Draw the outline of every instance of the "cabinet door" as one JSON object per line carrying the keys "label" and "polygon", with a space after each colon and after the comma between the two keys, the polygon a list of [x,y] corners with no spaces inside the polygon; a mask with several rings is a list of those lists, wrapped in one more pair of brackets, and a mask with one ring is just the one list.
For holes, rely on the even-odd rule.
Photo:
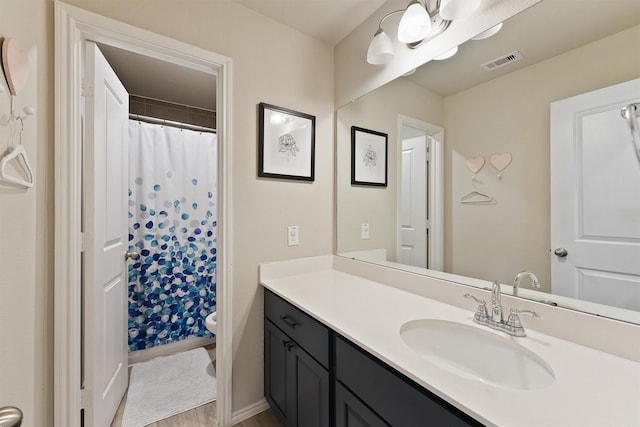
{"label": "cabinet door", "polygon": [[395,427],[431,426],[436,427],[478,427],[482,424],[387,365],[364,350],[342,338],[337,338],[336,343],[336,378],[369,407],[375,409],[387,422]]}
{"label": "cabinet door", "polygon": [[293,373],[289,376],[291,393],[294,398],[292,405],[288,407],[290,411],[288,414],[290,422],[287,426],[294,427],[328,427],[330,418],[329,399],[329,372],[301,348],[297,346],[289,351]]}
{"label": "cabinet door", "polygon": [[265,318],[264,327],[264,379],[265,395],[266,399],[282,423],[282,424],[287,425],[288,414],[287,407],[292,398],[290,394],[289,378],[293,372],[292,359],[289,355],[287,347],[292,345],[292,340]]}
{"label": "cabinet door", "polygon": [[336,384],[336,427],[388,427],[389,425],[385,422],[375,413],[345,388],[338,381]]}

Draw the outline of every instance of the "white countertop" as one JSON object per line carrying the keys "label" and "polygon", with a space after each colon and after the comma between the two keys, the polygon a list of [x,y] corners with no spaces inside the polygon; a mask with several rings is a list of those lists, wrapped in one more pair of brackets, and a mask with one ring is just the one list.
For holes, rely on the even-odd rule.
{"label": "white countertop", "polygon": [[[261,284],[442,398],[487,425],[506,426],[559,426],[640,427],[640,363],[530,330],[525,338],[509,337],[503,333],[472,323],[473,312],[438,301],[334,269],[325,259],[320,262],[292,262],[289,269],[286,262],[261,265]],[[555,375],[555,382],[547,388],[538,390],[511,390],[460,377],[432,364],[408,347],[401,338],[399,331],[404,322],[426,318],[453,321],[481,328],[514,341],[538,355],[552,367]]]}

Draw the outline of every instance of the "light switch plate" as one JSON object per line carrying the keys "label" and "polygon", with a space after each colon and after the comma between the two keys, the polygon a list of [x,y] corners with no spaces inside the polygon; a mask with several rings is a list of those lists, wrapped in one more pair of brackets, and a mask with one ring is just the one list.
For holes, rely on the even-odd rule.
{"label": "light switch plate", "polygon": [[369,230],[369,224],[367,223],[362,223],[361,226],[361,238],[362,240],[366,240],[369,239],[370,235]]}
{"label": "light switch plate", "polygon": [[299,245],[299,227],[297,226],[289,226],[287,229],[287,236],[288,246],[294,246]]}

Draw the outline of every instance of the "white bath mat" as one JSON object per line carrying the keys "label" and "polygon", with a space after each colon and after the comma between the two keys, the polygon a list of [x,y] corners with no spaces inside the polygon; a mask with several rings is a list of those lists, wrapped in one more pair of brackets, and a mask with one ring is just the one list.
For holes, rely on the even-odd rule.
{"label": "white bath mat", "polygon": [[170,356],[157,358],[146,362],[132,365],[128,394],[122,421],[122,427],[141,427],[213,401],[217,398],[217,386],[214,367],[207,352],[203,347]]}

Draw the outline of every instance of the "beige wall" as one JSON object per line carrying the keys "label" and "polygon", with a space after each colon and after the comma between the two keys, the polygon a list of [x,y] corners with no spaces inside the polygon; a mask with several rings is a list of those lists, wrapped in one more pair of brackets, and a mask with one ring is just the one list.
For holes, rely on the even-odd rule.
{"label": "beige wall", "polygon": [[[399,78],[340,109],[337,116],[336,180],[338,205],[337,218],[337,229],[340,237],[337,246],[337,252],[345,252],[384,248],[387,252],[387,259],[394,262],[396,255],[396,228],[397,204],[396,199],[397,183],[398,139],[398,118],[400,114],[436,125],[443,125],[443,101],[441,97],[405,79]],[[351,126],[356,126],[388,134],[388,187],[351,186]],[[370,226],[370,239],[362,241],[360,234],[360,225],[367,222]]]}
{"label": "beige wall", "polygon": [[[50,217],[52,210],[51,153],[52,115],[51,104],[53,100],[50,75],[52,55],[52,28],[51,17],[52,5],[43,0],[3,0],[0,6],[0,37],[14,38],[29,56],[30,76],[27,86],[15,99],[15,112],[21,115],[23,106],[35,107],[36,114],[25,121],[23,141],[35,178],[35,187],[27,190],[0,184],[0,296],[0,406],[11,405],[19,407],[25,412],[25,426],[47,425],[43,413],[51,414],[52,356],[52,308],[53,292],[52,269],[52,231]],[[8,147],[18,142],[19,126],[12,143],[9,138],[10,129],[0,124],[0,153],[4,154]],[[10,110],[10,96],[6,93],[0,95],[0,116],[8,115]],[[7,86],[0,71],[0,83]]]}
{"label": "beige wall", "polygon": [[[638,26],[449,97],[444,100],[444,126],[446,130],[445,157],[445,270],[464,275],[510,283],[518,270],[529,269],[538,274],[544,287],[549,291],[550,275],[549,235],[550,231],[549,171],[549,104],[554,101],[640,77],[640,56],[638,48],[640,30]],[[471,190],[471,172],[465,168],[465,158],[483,155],[487,162],[477,176],[481,182],[476,188],[492,195],[498,202],[494,205],[466,205],[459,203],[460,197]],[[497,172],[488,162],[492,153],[512,153],[513,162],[502,174],[503,180],[497,180]]]}
{"label": "beige wall", "polygon": [[[262,296],[258,281],[258,262],[331,253],[334,241],[333,52],[332,47],[264,17],[230,1],[138,0],[107,1],[71,0],[70,4],[230,57],[234,60],[233,89],[233,188],[234,200],[233,223],[234,266],[233,311],[233,408],[235,412],[262,399]],[[11,404],[20,406],[26,413],[25,427],[51,425],[53,392],[53,285],[52,281],[53,177],[53,2],[49,0],[2,0],[0,16],[0,35],[17,38],[23,47],[37,49],[38,65],[30,81],[34,88],[30,99],[37,100],[38,117],[29,124],[37,127],[37,140],[33,128],[29,128],[25,143],[36,169],[36,188],[27,192],[0,187],[0,267],[2,271],[0,306],[0,374],[0,406]],[[257,104],[262,101],[316,115],[316,146],[315,183],[260,179],[256,177]],[[286,225],[298,225],[300,229],[300,247],[286,247]],[[7,111],[7,95],[0,95],[0,115]],[[0,149],[6,149],[3,137]]]}

